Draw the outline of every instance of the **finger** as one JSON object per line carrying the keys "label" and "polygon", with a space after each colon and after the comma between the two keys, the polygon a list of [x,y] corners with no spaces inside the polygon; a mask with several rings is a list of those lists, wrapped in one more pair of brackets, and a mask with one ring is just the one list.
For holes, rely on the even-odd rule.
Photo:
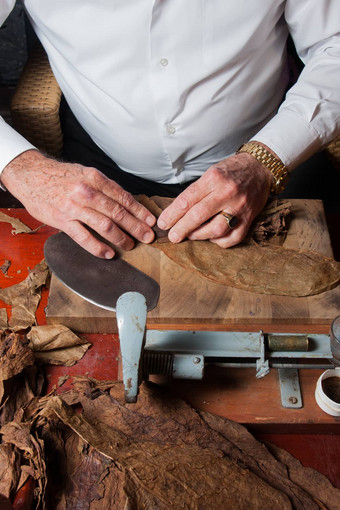
{"label": "finger", "polygon": [[[126,232],[131,236],[141,242],[146,243],[151,243],[154,239],[154,231],[143,221],[130,213],[131,212],[118,203],[104,198],[98,206],[98,211],[100,212],[112,222]],[[113,226],[107,225],[108,232],[112,230]],[[154,224],[156,220],[154,219]]]}
{"label": "finger", "polygon": [[115,251],[104,243],[100,241],[87,229],[78,221],[71,221],[66,223],[63,229],[65,233],[69,235],[74,241],[90,253],[95,256],[101,258],[110,259],[114,257]]}
{"label": "finger", "polygon": [[94,169],[89,170],[95,170],[96,190],[105,195],[115,202],[117,202],[134,216],[144,223],[151,227],[155,225],[156,221],[155,216],[150,213],[147,208],[134,199],[132,194],[123,189],[121,186],[114,181],[109,179],[104,175]]}
{"label": "finger", "polygon": [[[122,206],[119,202],[96,190],[84,183],[78,185],[78,193],[72,198],[78,207],[78,218],[85,223],[90,224],[88,218],[97,211],[111,221],[105,223],[105,221],[102,217],[98,216],[98,221],[103,224],[101,231],[107,231],[108,236],[114,231],[112,222],[141,242],[148,243],[152,242],[154,238],[154,234],[150,227],[142,220],[133,215],[129,209],[131,203],[132,209],[134,200],[130,194],[121,189],[121,190],[127,197],[125,203],[126,207]],[[150,223],[154,224],[156,220],[152,214]],[[113,242],[112,238],[104,237]],[[83,208],[84,204],[89,207]],[[129,196],[133,200],[129,201]],[[146,215],[141,214],[142,218]],[[96,231],[100,232],[95,228]]]}
{"label": "finger", "polygon": [[163,229],[170,229],[182,218],[197,204],[202,201],[207,199],[205,220],[209,218],[221,210],[226,199],[231,197],[237,193],[237,185],[232,179],[227,178],[223,167],[217,164],[210,167],[198,180],[193,183],[175,199],[171,205],[163,211],[158,220],[158,226]]}
{"label": "finger", "polygon": [[188,239],[193,240],[218,239],[230,234],[231,230],[228,223],[222,215],[218,214],[209,221],[189,234]]}
{"label": "finger", "polygon": [[202,188],[199,180],[188,187],[188,188],[179,195],[175,199],[161,214],[158,219],[157,223],[160,228],[166,230],[170,229],[174,225],[196,204],[203,199],[206,193]]}
{"label": "finger", "polygon": [[211,242],[216,244],[222,248],[229,248],[238,244],[243,241],[246,236],[248,230],[249,229],[244,226],[241,227],[234,230],[232,230],[228,233],[229,234],[218,239],[210,239]]}
{"label": "finger", "polygon": [[109,242],[125,250],[131,250],[134,246],[134,240],[126,233],[111,219],[107,216],[99,212],[89,208],[84,208],[79,211],[77,218],[84,224],[88,226]]}
{"label": "finger", "polygon": [[[209,221],[213,216],[214,218],[219,211],[217,200],[212,200],[212,197],[209,195],[193,206],[170,230],[168,234],[168,237],[171,242],[177,243],[188,237],[199,228],[203,228],[208,230],[212,227],[211,235],[215,238],[215,228],[219,236],[225,235],[226,231],[225,227],[226,221],[222,222],[220,220],[212,223]],[[204,238],[210,238],[209,234],[208,236]]]}

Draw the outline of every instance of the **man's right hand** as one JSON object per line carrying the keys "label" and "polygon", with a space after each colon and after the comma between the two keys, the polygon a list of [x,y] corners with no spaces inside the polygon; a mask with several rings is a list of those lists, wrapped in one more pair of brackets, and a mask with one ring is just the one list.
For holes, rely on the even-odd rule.
{"label": "man's right hand", "polygon": [[145,207],[140,204],[127,192],[116,183],[94,168],[86,167],[78,164],[64,163],[45,157],[36,150],[28,150],[17,157],[7,165],[3,171],[1,178],[3,184],[24,206],[33,217],[47,224],[63,231],[85,249],[94,255],[103,258],[112,258],[115,254],[113,248],[98,240],[86,227],[89,227],[112,244],[125,250],[133,249],[134,243],[133,238],[144,243],[150,243],[154,238],[154,234],[151,228],[156,222],[155,218]]}

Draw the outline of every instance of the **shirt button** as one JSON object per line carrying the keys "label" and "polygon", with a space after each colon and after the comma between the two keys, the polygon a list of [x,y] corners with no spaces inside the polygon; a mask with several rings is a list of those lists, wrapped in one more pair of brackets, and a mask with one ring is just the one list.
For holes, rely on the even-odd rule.
{"label": "shirt button", "polygon": [[160,61],[160,64],[164,67],[166,67],[168,64],[168,60],[166,58],[162,58]]}
{"label": "shirt button", "polygon": [[167,126],[167,130],[169,134],[175,134],[176,130],[175,126],[171,124],[168,124]]}

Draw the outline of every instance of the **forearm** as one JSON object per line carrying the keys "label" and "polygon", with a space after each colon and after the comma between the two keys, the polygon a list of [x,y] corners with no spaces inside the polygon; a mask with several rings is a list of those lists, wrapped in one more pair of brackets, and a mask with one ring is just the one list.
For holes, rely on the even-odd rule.
{"label": "forearm", "polygon": [[[107,258],[111,258],[116,251],[104,241],[127,250],[134,246],[134,239],[144,242],[152,242],[154,235],[150,227],[154,225],[155,219],[146,209],[116,183],[108,178],[96,169],[77,164],[65,163],[46,157],[37,150],[28,150],[15,158],[5,167],[2,176],[4,184],[13,195],[18,198],[32,216],[47,224],[64,231],[78,243],[94,255]],[[102,237],[103,241],[91,234],[92,229]]]}
{"label": "forearm", "polygon": [[0,138],[1,142],[0,153],[0,183],[4,185],[6,184],[3,182],[4,176],[4,170],[10,162],[14,160],[18,156],[24,152],[34,148],[34,146],[30,143],[12,128],[0,117]]}
{"label": "forearm", "polygon": [[338,34],[340,14],[340,2],[328,2],[321,0],[315,2],[308,0],[287,0],[285,14],[286,19],[298,53],[304,63],[305,67],[296,83],[289,91],[277,114],[253,138],[265,144],[274,150],[287,167],[291,170],[333,140],[340,132],[340,94],[339,79],[340,57],[340,38]]}
{"label": "forearm", "polygon": [[18,199],[24,198],[29,199],[29,184],[32,177],[32,172],[41,172],[44,174],[49,172],[49,164],[48,166],[49,159],[42,154],[35,148],[31,148],[22,152],[15,157],[2,169],[1,178],[1,182],[5,189],[7,190]]}

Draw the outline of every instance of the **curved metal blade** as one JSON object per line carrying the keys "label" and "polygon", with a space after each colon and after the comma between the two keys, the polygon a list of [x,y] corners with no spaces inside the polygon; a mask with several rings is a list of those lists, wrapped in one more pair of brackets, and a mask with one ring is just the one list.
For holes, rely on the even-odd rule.
{"label": "curved metal blade", "polygon": [[138,292],[145,297],[148,311],[153,309],[157,304],[160,290],[158,283],[147,275],[118,257],[109,260],[101,259],[90,254],[64,233],[58,233],[47,239],[44,248],[45,259],[52,272],[70,289],[88,301],[105,309],[115,311],[118,298],[126,292]]}

